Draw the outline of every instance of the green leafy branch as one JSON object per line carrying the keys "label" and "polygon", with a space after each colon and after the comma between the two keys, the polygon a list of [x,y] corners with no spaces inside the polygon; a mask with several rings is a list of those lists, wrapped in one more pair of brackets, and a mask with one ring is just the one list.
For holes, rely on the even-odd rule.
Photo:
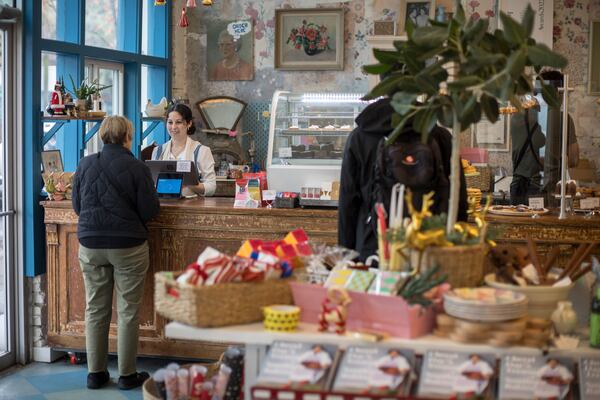
{"label": "green leafy branch", "polygon": [[71,75],[69,75],[70,80],[72,89],[68,90],[78,99],[85,100],[92,96],[101,92],[101,91],[111,87],[113,85],[101,85],[98,79],[88,81],[88,78],[83,79],[79,87],[76,86],[74,81]]}

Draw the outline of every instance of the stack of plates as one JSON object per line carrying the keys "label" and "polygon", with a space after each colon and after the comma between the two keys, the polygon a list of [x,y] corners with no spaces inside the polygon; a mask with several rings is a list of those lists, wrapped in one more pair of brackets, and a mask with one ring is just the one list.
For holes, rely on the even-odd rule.
{"label": "stack of plates", "polygon": [[481,205],[482,193],[480,189],[474,188],[467,188],[468,203],[469,211],[475,211],[479,209]]}
{"label": "stack of plates", "polygon": [[474,321],[494,322],[501,321],[506,321],[521,318],[527,315],[527,298],[524,294],[515,292],[508,290],[489,288],[462,288],[452,290],[444,295],[444,307],[447,314],[457,318]]}

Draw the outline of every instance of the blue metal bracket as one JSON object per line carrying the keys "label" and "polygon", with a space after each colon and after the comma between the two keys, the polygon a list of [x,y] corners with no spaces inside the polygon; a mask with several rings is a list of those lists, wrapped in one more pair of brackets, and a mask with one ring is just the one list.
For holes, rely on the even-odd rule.
{"label": "blue metal bracket", "polygon": [[93,139],[92,138],[97,132],[98,131],[101,124],[100,125],[99,121],[89,130],[91,131],[86,132],[84,138],[84,144],[87,144],[89,140]]}
{"label": "blue metal bracket", "polygon": [[143,132],[142,137],[142,141],[151,134],[158,125],[159,125],[160,121],[153,121],[148,128],[146,128]]}
{"label": "blue metal bracket", "polygon": [[64,124],[68,122],[69,121],[51,121],[55,123],[54,124],[50,130],[46,133],[43,135],[42,144],[42,149],[58,131]]}

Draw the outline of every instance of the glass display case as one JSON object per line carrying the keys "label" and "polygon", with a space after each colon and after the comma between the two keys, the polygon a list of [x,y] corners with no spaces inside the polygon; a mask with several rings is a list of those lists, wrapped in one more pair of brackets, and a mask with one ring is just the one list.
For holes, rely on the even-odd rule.
{"label": "glass display case", "polygon": [[267,164],[267,172],[269,188],[274,190],[299,192],[302,187],[322,187],[323,183],[339,181],[344,148],[348,137],[355,126],[355,119],[368,103],[361,100],[362,94],[352,93],[295,93],[283,91],[275,91],[273,98],[271,109]]}

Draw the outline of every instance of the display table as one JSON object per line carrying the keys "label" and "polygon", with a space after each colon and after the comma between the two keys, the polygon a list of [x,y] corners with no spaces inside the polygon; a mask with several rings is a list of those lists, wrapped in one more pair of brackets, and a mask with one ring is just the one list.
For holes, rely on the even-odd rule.
{"label": "display table", "polygon": [[[189,342],[169,339],[164,336],[165,320],[154,312],[153,286],[155,272],[183,270],[208,245],[228,254],[234,254],[244,240],[251,238],[267,240],[282,239],[289,231],[302,227],[314,242],[337,243],[337,210],[305,209],[233,209],[233,198],[212,198],[161,202],[161,214],[149,223],[150,264],[140,311],[140,331],[139,354],[217,359],[226,345],[227,338],[215,343]],[[48,307],[48,340],[51,346],[79,350],[85,349],[85,291],[78,260],[77,217],[69,201],[42,201],[46,230],[47,291]],[[493,216],[489,215],[490,228],[498,232],[497,243],[525,244],[528,235],[538,242],[538,251],[542,254],[557,245],[561,246],[561,263],[570,256],[574,245],[594,240],[600,242],[600,216],[588,220],[578,214],[561,221],[553,214],[538,218]],[[116,351],[116,324],[111,324],[110,351]],[[113,313],[113,323],[117,319]]]}
{"label": "display table", "polygon": [[[369,342],[351,335],[342,336],[330,333],[324,333],[318,332],[317,325],[312,324],[300,323],[296,332],[290,333],[264,331],[262,323],[202,329],[175,322],[166,325],[165,331],[166,337],[177,340],[219,342],[225,341],[245,345],[246,352],[244,376],[245,381],[244,390],[246,399],[250,399],[250,389],[255,385],[261,363],[266,354],[267,348],[273,341],[291,341],[327,344],[334,344],[342,348],[360,344],[372,346],[393,346],[412,349],[418,354],[423,354],[428,350],[440,350],[495,354],[498,358],[506,354],[531,355],[542,355],[542,350],[529,347],[496,347],[488,345],[472,344],[462,344],[430,335],[415,339],[390,338],[379,342]],[[581,356],[600,356],[600,349],[592,349],[587,346],[587,341],[581,341],[578,349],[570,350],[549,349],[549,353],[574,358]]]}

